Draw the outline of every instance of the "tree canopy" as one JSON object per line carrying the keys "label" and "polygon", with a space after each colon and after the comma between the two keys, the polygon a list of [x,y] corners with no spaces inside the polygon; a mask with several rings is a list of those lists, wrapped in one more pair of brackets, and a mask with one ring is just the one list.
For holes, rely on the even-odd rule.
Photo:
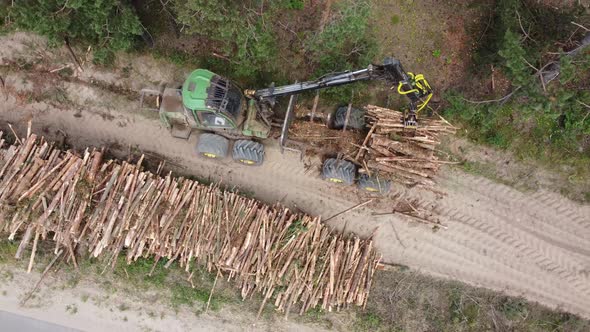
{"label": "tree canopy", "polygon": [[47,36],[52,43],[57,43],[66,38],[83,41],[94,47],[94,60],[99,63],[106,63],[111,60],[115,51],[131,49],[134,43],[135,37],[142,34],[142,28],[138,18],[131,7],[118,0],[27,0],[16,2],[9,12],[17,27]]}

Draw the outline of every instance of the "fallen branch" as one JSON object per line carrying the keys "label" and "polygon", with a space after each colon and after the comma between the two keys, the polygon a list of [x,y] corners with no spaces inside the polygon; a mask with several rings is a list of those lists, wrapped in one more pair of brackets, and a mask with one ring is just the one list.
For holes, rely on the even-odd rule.
{"label": "fallen branch", "polygon": [[69,40],[67,37],[63,39],[65,40],[64,41],[66,46],[73,60],[81,72],[84,71],[79,60],[78,59],[70,45]]}
{"label": "fallen branch", "polygon": [[40,278],[33,288],[23,299],[20,303],[20,306],[24,306],[28,300],[29,300],[39,287],[41,283],[53,265],[61,255],[63,252],[63,250],[60,250],[45,268]]}
{"label": "fallen branch", "polygon": [[523,28],[521,17],[518,11],[516,11],[516,12],[520,27],[525,36],[525,41],[527,37],[529,39],[532,41],[535,42],[537,41],[530,37],[527,31],[525,31],[524,26]]}
{"label": "fallen branch", "polygon": [[71,65],[69,64],[66,65],[49,71],[51,73],[53,73],[58,72],[64,69],[71,67]]}
{"label": "fallen branch", "polygon": [[473,104],[477,104],[475,105],[482,104],[499,102],[503,104],[519,90],[520,90],[521,86],[517,86],[513,91],[501,98],[489,100],[478,101],[474,101],[463,98],[462,99],[467,102]]}
{"label": "fallen branch", "polygon": [[210,306],[210,304],[217,281],[220,274],[219,270],[218,270],[214,281],[213,284],[212,288],[209,295],[205,310],[205,313],[207,313]]}
{"label": "fallen branch", "polygon": [[15,131],[12,126],[11,123],[7,123],[7,124],[9,127],[9,128],[13,134],[15,138],[15,139],[18,143],[22,145],[22,143],[21,139],[20,139]]}
{"label": "fallen branch", "polygon": [[570,23],[575,25],[585,30],[585,31],[589,31],[590,33],[590,29],[589,29],[582,25],[576,22],[572,22],[574,21],[570,22]]}
{"label": "fallen branch", "polygon": [[0,76],[0,82],[3,92],[3,93],[5,96],[5,100],[8,100],[8,96],[9,96],[7,91],[6,88],[5,82],[2,76]]}
{"label": "fallen branch", "polygon": [[448,229],[448,226],[441,224],[437,222],[432,221],[425,218],[414,215],[407,212],[399,211],[395,211],[403,215],[420,222],[435,225],[433,226],[440,227],[446,229]]}
{"label": "fallen branch", "polygon": [[375,199],[371,199],[361,203],[360,203],[356,205],[339,212],[332,216],[324,220],[324,222],[326,222],[336,217],[349,212],[353,211],[370,203]]}

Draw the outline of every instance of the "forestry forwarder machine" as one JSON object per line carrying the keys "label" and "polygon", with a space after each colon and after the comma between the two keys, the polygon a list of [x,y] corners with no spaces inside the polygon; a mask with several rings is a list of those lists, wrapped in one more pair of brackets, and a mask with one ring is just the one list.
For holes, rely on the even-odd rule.
{"label": "forestry forwarder machine", "polygon": [[[221,159],[227,156],[231,140],[233,140],[232,157],[235,161],[248,165],[261,165],[264,158],[264,147],[260,141],[269,137],[274,106],[277,97],[290,96],[289,105],[283,121],[280,142],[281,149],[284,149],[289,126],[293,117],[294,97],[299,93],[354,83],[359,81],[382,80],[390,84],[399,94],[408,97],[410,106],[405,110],[404,127],[415,130],[417,123],[417,114],[426,107],[432,96],[432,89],[423,76],[404,71],[399,60],[388,57],[384,59],[383,64],[372,64],[363,69],[329,74],[312,81],[302,82],[256,90],[242,90],[234,83],[205,69],[197,69],[191,73],[181,87],[177,88],[166,87],[160,91],[145,89],[141,91],[140,107],[143,107],[144,96],[155,96],[157,108],[152,110],[159,112],[160,119],[175,137],[188,139],[193,129],[204,131],[200,135],[195,149],[199,155],[209,158]],[[331,182],[352,185],[356,177],[356,166],[348,161],[331,158],[323,162],[322,177]],[[359,187],[367,191],[385,193],[389,190],[389,181],[361,174],[358,180]]]}

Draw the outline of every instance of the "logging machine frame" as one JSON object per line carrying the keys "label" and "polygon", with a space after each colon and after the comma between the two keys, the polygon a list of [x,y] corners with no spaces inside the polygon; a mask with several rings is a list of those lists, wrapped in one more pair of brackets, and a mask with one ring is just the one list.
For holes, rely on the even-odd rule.
{"label": "logging machine frame", "polygon": [[264,139],[269,137],[276,97],[292,96],[283,123],[280,144],[283,148],[286,139],[294,105],[294,96],[304,92],[350,84],[361,81],[381,80],[391,85],[396,92],[407,97],[409,101],[403,123],[406,128],[417,128],[417,114],[427,106],[432,96],[432,88],[422,74],[415,75],[404,70],[399,60],[387,56],[381,64],[370,64],[364,69],[327,74],[315,80],[265,88],[256,90],[242,90],[234,83],[210,71],[203,69],[197,69],[190,74],[181,87],[174,88],[166,87],[159,91],[146,89],[141,91],[140,105],[143,109],[144,98],[149,95],[156,96],[157,111],[162,122],[170,129],[173,136],[188,139],[193,129],[204,131],[199,137],[196,149],[198,154],[210,158],[223,158],[227,156],[229,148],[229,140],[234,140],[232,152],[233,159],[246,165],[261,165],[264,155],[264,148],[261,143],[252,139]]}

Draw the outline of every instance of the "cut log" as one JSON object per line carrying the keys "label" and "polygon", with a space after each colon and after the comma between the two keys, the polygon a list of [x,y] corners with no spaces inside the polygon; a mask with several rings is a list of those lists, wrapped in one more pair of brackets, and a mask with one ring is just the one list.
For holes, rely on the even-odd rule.
{"label": "cut log", "polygon": [[457,128],[441,117],[437,118],[421,118],[417,129],[408,129],[403,126],[404,113],[372,105],[368,105],[366,109],[368,121],[372,126],[357,155],[356,161],[365,167],[359,171],[368,175],[373,171],[379,172],[381,177],[388,177],[398,182],[409,185],[421,184],[429,187],[434,184],[433,179],[442,165],[452,163],[444,161],[439,161],[434,149],[440,142],[439,134],[454,134]]}
{"label": "cut log", "polygon": [[[377,255],[369,240],[361,239],[351,234],[332,233],[319,219],[278,206],[268,206],[254,200],[221,189],[215,185],[206,186],[189,179],[162,176],[141,170],[142,157],[137,163],[103,161],[103,150],[85,150],[82,156],[72,151],[58,151],[32,133],[23,143],[9,147],[0,156],[3,167],[0,173],[0,213],[15,212],[0,227],[12,239],[18,235],[22,238],[15,256],[21,258],[33,240],[32,251],[26,270],[31,271],[35,265],[35,259],[43,241],[53,241],[53,251],[59,255],[66,251],[64,262],[77,265],[80,258],[75,256],[82,248],[93,256],[104,256],[105,269],[116,266],[120,252],[126,248],[128,264],[142,257],[155,257],[154,268],[160,260],[167,259],[166,268],[176,261],[191,275],[199,266],[218,273],[208,301],[209,306],[215,286],[221,277],[234,282],[244,298],[251,298],[257,291],[264,296],[259,314],[272,296],[278,310],[288,313],[296,304],[300,315],[320,304],[330,310],[344,307],[351,303],[364,305],[368,271],[374,271],[377,260],[368,259]],[[335,216],[355,210],[373,201],[369,200],[343,211]]]}

